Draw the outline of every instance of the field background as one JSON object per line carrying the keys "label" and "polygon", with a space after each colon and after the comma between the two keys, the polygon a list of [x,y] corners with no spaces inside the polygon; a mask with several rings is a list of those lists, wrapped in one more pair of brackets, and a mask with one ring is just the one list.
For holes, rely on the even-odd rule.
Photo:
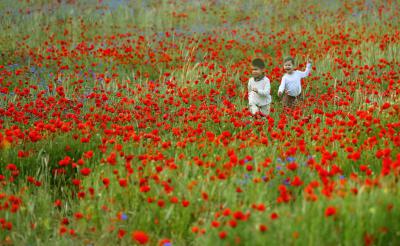
{"label": "field background", "polygon": [[[306,245],[400,245],[400,205],[399,182],[400,166],[399,1],[314,1],[270,0],[145,1],[105,0],[18,1],[4,0],[0,2],[0,187],[0,245]],[[277,91],[283,73],[282,60],[289,55],[295,57],[298,69],[304,70],[307,55],[313,59],[313,70],[310,76],[302,81],[305,101],[291,113],[283,110]],[[251,118],[247,108],[247,81],[251,75],[250,62],[258,56],[266,61],[266,74],[271,81],[272,111],[268,118]]]}

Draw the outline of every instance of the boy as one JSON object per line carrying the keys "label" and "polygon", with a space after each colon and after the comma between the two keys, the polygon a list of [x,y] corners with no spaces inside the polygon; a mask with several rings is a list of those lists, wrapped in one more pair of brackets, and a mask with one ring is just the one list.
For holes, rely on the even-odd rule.
{"label": "boy", "polygon": [[298,70],[294,70],[295,61],[292,57],[288,57],[284,59],[284,68],[286,72],[282,78],[282,80],[278,90],[278,96],[282,96],[283,92],[285,92],[283,99],[283,103],[285,107],[292,108],[295,104],[301,97],[301,79],[307,77],[311,70],[311,59],[307,58],[307,62],[306,69],[304,72]]}
{"label": "boy", "polygon": [[252,76],[248,82],[248,92],[249,108],[252,115],[256,115],[259,112],[265,116],[269,115],[270,109],[271,98],[270,91],[270,81],[264,74],[265,65],[263,59],[257,58],[252,61]]}

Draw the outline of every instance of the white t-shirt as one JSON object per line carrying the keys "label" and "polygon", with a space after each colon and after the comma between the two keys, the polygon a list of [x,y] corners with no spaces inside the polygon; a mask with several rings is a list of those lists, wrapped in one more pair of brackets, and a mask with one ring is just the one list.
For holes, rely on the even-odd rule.
{"label": "white t-shirt", "polygon": [[278,94],[280,92],[282,93],[287,90],[288,91],[288,95],[293,96],[295,97],[300,95],[301,91],[301,79],[308,76],[311,70],[311,64],[307,62],[306,69],[303,73],[303,71],[295,70],[292,74],[288,74],[286,73],[282,78],[281,83],[278,90]]}
{"label": "white t-shirt", "polygon": [[[271,100],[270,89],[270,80],[266,77],[264,76],[261,80],[257,81],[255,81],[253,77],[249,79],[248,84],[248,95],[249,105],[265,106],[266,105],[271,103],[272,99]],[[258,93],[252,91],[252,88],[256,88],[258,89]]]}

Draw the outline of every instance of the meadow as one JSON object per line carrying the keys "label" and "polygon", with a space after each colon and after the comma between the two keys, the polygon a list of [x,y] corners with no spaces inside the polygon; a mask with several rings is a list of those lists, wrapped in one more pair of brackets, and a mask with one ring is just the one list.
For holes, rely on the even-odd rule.
{"label": "meadow", "polygon": [[[0,160],[0,245],[364,245],[400,245],[400,60],[399,2],[371,0],[345,1],[316,1],[272,0],[268,1],[210,0],[203,1],[183,0],[89,0],[85,1],[3,0],[0,4]],[[311,75],[302,81],[304,101],[292,111],[284,110],[277,92],[283,73],[283,58],[293,56],[297,63],[297,69],[304,70],[307,55],[314,59]],[[253,118],[248,111],[247,82],[251,76],[250,63],[256,57],[264,59],[266,76],[271,80],[272,110],[267,118]]]}

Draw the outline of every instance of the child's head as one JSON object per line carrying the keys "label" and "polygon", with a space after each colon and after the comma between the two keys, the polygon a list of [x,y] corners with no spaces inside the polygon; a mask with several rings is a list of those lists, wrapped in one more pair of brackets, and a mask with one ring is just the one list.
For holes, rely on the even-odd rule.
{"label": "child's head", "polygon": [[289,56],[284,59],[284,67],[285,71],[289,74],[291,74],[294,70],[295,63],[294,58],[293,58]]}
{"label": "child's head", "polygon": [[259,58],[257,58],[252,61],[252,73],[253,77],[257,78],[261,77],[264,73],[265,65],[263,60]]}

